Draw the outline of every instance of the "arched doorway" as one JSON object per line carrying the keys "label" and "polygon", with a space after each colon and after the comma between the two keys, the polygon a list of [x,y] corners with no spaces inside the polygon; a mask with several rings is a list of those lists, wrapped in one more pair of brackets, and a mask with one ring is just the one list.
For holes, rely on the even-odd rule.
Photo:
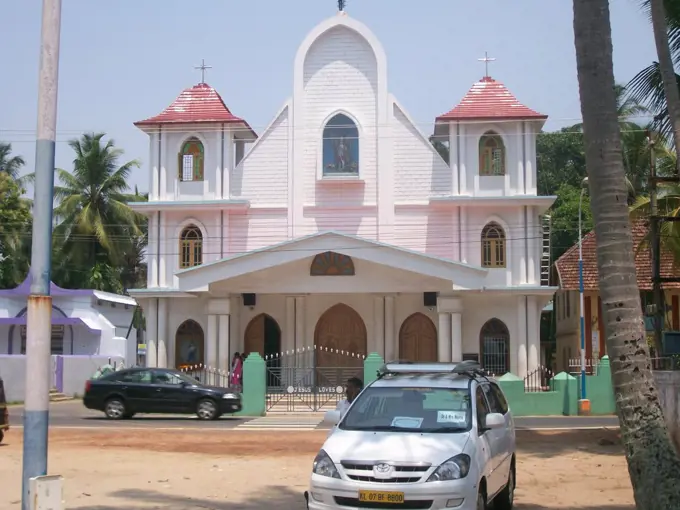
{"label": "arched doorway", "polygon": [[[362,367],[367,348],[367,331],[362,318],[355,310],[347,305],[341,303],[333,306],[324,312],[317,322],[314,337],[316,348],[316,357],[315,364],[317,368],[336,367]],[[343,351],[349,354],[337,354],[336,351]]]}
{"label": "arched doorway", "polygon": [[281,331],[277,321],[270,316],[263,313],[253,318],[248,324],[245,331],[244,340],[244,356],[255,352],[259,353],[261,357],[268,357],[277,354],[281,352]]}
{"label": "arched doorway", "polygon": [[183,322],[178,328],[175,337],[175,363],[177,368],[202,364],[204,363],[204,332],[202,328],[196,321],[190,319]]}
{"label": "arched doorway", "polygon": [[402,323],[399,334],[399,355],[400,359],[416,362],[434,362],[438,361],[437,329],[429,317],[419,312],[411,315]]}
{"label": "arched doorway", "polygon": [[496,318],[492,318],[482,326],[480,333],[480,355],[482,367],[489,372],[497,376],[502,375],[510,371],[510,337],[508,329],[504,322]]}

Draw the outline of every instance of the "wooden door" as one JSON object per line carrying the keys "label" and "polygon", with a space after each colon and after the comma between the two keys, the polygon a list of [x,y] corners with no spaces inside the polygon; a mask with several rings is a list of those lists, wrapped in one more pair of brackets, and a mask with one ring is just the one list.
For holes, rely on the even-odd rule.
{"label": "wooden door", "polygon": [[366,356],[367,344],[367,334],[365,325],[359,314],[349,306],[342,304],[337,304],[326,311],[318,321],[315,330],[316,360],[316,367],[358,367],[363,366],[363,359],[356,354]]}
{"label": "wooden door", "polygon": [[244,357],[255,352],[259,353],[263,358],[265,354],[264,349],[265,327],[265,314],[260,314],[250,321],[246,329],[244,337]]}
{"label": "wooden door", "polygon": [[401,326],[399,334],[399,358],[403,360],[418,362],[434,362],[438,361],[437,331],[435,326],[429,318],[421,313],[415,313],[408,317]]}

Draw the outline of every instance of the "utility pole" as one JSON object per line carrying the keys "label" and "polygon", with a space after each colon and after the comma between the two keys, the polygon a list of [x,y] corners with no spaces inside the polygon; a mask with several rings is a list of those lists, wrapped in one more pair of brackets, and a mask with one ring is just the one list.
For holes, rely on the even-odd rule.
{"label": "utility pole", "polygon": [[663,352],[662,342],[665,317],[665,307],[663,302],[664,298],[660,280],[661,274],[661,245],[657,198],[658,189],[657,184],[655,147],[655,142],[650,131],[647,132],[648,137],[650,154],[650,174],[649,183],[650,205],[651,260],[652,264],[652,283],[654,307],[653,319],[654,331],[654,344],[657,357],[663,357]]}
{"label": "utility pole", "polygon": [[50,295],[53,197],[55,161],[55,150],[61,11],[61,0],[43,0],[37,129],[31,265],[31,284],[27,307],[26,382],[23,453],[22,486],[22,510],[31,510],[30,478],[47,475],[47,460],[50,380],[51,372],[51,331],[52,301]]}

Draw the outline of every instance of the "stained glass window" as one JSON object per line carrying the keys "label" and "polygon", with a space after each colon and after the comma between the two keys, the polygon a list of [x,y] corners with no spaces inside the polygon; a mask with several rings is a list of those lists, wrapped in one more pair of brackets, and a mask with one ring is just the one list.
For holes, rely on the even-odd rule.
{"label": "stained glass window", "polygon": [[311,276],[351,276],[355,275],[355,270],[352,259],[348,256],[334,252],[328,251],[315,256],[311,264],[310,273]]}
{"label": "stained glass window", "polygon": [[343,114],[337,114],[328,121],[323,132],[323,175],[335,175],[358,174],[359,170],[359,133],[356,124],[347,116]]}
{"label": "stained glass window", "polygon": [[179,179],[182,181],[202,181],[204,178],[204,147],[199,139],[191,137],[183,145],[179,157],[178,168],[179,166]]}

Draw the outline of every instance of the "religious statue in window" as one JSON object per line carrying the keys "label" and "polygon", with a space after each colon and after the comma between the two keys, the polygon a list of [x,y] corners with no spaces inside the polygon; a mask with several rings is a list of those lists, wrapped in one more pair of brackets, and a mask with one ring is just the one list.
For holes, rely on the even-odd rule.
{"label": "religious statue in window", "polygon": [[358,174],[359,168],[359,135],[357,126],[349,117],[343,114],[337,114],[328,121],[323,132],[323,175],[346,174]]}

